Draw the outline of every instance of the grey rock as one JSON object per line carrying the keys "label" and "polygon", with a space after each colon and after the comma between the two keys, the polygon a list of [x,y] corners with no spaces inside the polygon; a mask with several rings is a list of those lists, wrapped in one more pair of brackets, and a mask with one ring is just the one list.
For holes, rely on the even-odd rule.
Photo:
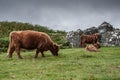
{"label": "grey rock", "polygon": [[68,42],[71,42],[69,43],[73,46],[71,47],[79,47],[80,45],[80,35],[84,33],[83,32],[81,29],[76,30],[78,31],[71,31],[67,33],[66,38]]}
{"label": "grey rock", "polygon": [[112,25],[104,21],[101,25],[98,26],[98,32],[101,33],[109,31],[114,31],[114,29]]}
{"label": "grey rock", "polygon": [[94,27],[90,27],[92,28],[89,28],[83,31],[84,34],[93,34],[98,33],[98,28]]}

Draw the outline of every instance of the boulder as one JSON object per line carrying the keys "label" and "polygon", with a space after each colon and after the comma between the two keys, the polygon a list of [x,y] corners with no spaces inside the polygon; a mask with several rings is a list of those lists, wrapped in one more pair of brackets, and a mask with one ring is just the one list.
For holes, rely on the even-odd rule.
{"label": "boulder", "polygon": [[89,34],[87,35],[98,33],[98,28],[94,27],[90,27],[92,28],[88,28],[82,32],[85,34]]}
{"label": "boulder", "polygon": [[67,42],[71,42],[69,43],[73,46],[71,47],[79,47],[80,45],[80,35],[84,33],[83,32],[81,29],[77,29],[79,30],[73,31],[68,32],[66,36]]}
{"label": "boulder", "polygon": [[104,21],[101,25],[98,26],[98,31],[99,33],[103,33],[109,31],[114,31],[114,29],[112,25],[111,24]]}
{"label": "boulder", "polygon": [[113,31],[105,32],[101,34],[102,36],[101,41],[101,45],[106,46],[120,46],[120,30],[115,30]]}

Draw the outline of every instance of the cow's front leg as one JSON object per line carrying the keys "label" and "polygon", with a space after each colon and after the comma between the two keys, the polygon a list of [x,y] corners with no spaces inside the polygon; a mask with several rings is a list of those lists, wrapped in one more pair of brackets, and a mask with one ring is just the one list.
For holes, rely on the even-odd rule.
{"label": "cow's front leg", "polygon": [[38,58],[39,50],[41,53],[43,58],[44,57],[45,57],[44,53],[42,53],[44,52],[37,49],[36,52],[35,57],[33,58]]}
{"label": "cow's front leg", "polygon": [[34,58],[38,58],[39,50],[37,48],[36,53]]}
{"label": "cow's front leg", "polygon": [[43,52],[44,51],[41,51],[42,57],[46,57],[45,56]]}

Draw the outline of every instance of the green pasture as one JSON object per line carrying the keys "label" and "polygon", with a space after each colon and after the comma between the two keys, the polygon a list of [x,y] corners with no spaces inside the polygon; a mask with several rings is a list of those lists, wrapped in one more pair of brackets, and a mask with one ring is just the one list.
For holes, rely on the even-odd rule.
{"label": "green pasture", "polygon": [[6,56],[6,53],[4,53],[0,52],[0,80],[120,80],[120,47],[103,47],[101,48],[100,48],[99,52],[90,52],[86,51],[82,48],[81,48],[61,49],[59,52],[59,56],[56,57],[52,55],[49,51],[45,53],[46,58],[42,58],[40,53],[38,59],[34,59],[35,51],[26,51],[21,52],[23,59],[18,59],[16,54],[15,52],[12,59],[8,59]]}

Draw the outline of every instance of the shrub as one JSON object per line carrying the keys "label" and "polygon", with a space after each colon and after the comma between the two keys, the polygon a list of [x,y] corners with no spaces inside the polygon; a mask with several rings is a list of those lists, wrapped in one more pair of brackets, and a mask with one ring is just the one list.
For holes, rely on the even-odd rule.
{"label": "shrub", "polygon": [[0,38],[0,52],[4,52],[7,51],[7,50],[9,43],[8,39],[6,39]]}

